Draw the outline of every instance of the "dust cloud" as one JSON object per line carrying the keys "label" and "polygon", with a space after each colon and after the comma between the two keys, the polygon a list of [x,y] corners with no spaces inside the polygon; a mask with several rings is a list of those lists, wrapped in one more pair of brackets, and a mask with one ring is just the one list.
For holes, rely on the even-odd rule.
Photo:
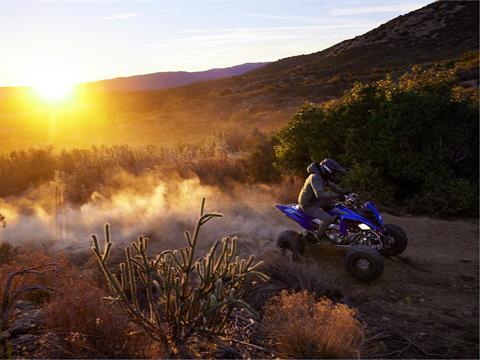
{"label": "dust cloud", "polygon": [[224,218],[213,219],[202,228],[200,243],[206,248],[214,241],[225,236],[238,236],[239,253],[260,254],[272,248],[279,233],[294,225],[281,215],[274,205],[278,203],[278,191],[271,187],[234,184],[220,187],[201,184],[197,177],[185,178],[170,175],[168,179],[162,178],[161,174],[149,173],[138,177],[125,172],[120,172],[113,177],[111,185],[100,187],[89,196],[89,200],[81,205],[70,204],[62,199],[68,196],[50,182],[31,189],[20,196],[5,198],[0,198],[0,213],[6,217],[6,228],[0,228],[0,240],[7,241],[16,246],[47,247],[59,250],[81,251],[90,248],[90,234],[102,234],[104,223],[110,223],[114,245],[131,243],[140,235],[148,236],[151,240],[152,248],[157,251],[169,248],[186,247],[183,233],[187,230],[192,231],[199,213],[201,198],[206,197],[206,211],[223,212]]}

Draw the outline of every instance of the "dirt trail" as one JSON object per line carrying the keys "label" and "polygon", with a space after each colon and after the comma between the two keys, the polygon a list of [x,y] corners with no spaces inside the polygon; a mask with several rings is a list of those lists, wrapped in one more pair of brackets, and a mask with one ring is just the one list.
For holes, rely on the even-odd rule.
{"label": "dirt trail", "polygon": [[[359,310],[370,329],[406,336],[432,356],[429,356],[413,346],[391,357],[416,358],[430,357],[461,358],[479,358],[479,243],[478,220],[449,221],[426,218],[400,217],[385,215],[386,222],[400,225],[409,235],[409,246],[401,256],[385,260],[384,276],[370,284],[360,283],[350,277],[343,269],[343,250],[325,246],[309,250],[307,256],[318,261],[322,269],[344,289],[345,294]],[[402,343],[385,340],[385,354],[404,347]]]}

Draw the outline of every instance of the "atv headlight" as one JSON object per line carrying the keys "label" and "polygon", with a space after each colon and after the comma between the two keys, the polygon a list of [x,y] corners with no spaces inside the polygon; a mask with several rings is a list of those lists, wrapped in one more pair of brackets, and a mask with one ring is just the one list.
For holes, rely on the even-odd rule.
{"label": "atv headlight", "polygon": [[361,223],[357,226],[361,229],[364,230],[369,230],[371,229],[370,226],[369,226],[365,224]]}

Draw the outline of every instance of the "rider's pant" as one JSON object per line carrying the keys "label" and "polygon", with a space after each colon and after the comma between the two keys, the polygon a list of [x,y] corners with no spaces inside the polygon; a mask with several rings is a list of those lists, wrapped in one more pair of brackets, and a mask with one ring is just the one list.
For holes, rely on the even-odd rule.
{"label": "rider's pant", "polygon": [[317,230],[317,234],[320,236],[324,234],[324,233],[328,228],[330,224],[334,221],[334,217],[330,215],[324,210],[322,208],[318,202],[316,202],[304,208],[303,209],[304,212],[313,217],[317,219],[321,220],[321,224]]}

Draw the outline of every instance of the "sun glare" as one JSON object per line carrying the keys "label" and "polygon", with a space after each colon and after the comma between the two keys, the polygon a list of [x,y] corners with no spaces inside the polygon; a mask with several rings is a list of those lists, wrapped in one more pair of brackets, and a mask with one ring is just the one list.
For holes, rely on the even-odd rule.
{"label": "sun glare", "polygon": [[46,102],[54,104],[66,101],[70,98],[73,92],[73,84],[68,83],[56,82],[52,81],[50,82],[46,82],[35,86],[35,90],[40,97]]}
{"label": "sun glare", "polygon": [[36,96],[43,102],[52,105],[57,105],[64,104],[71,101],[73,99],[75,86],[74,84],[78,82],[79,71],[70,65],[59,61],[51,61],[53,62],[38,63],[28,69],[27,74],[33,90]]}

